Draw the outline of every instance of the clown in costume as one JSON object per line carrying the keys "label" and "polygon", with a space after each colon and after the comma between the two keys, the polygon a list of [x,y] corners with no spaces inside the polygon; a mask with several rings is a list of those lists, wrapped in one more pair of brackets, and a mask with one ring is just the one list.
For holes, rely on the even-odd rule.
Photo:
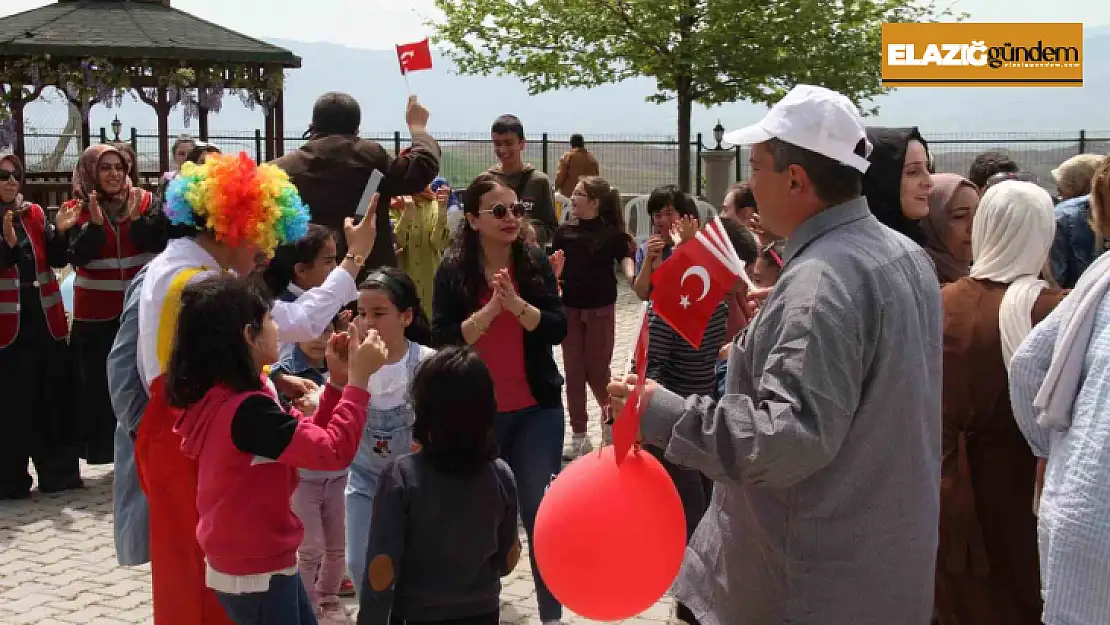
{"label": "clown in costume", "polygon": [[[138,372],[150,398],[139,425],[135,443],[135,456],[142,488],[148,500],[150,523],[150,551],[153,580],[154,617],[157,625],[219,625],[231,623],[213,592],[206,588],[204,556],[196,541],[196,465],[181,453],[181,439],[172,430],[178,412],[169,407],[163,392],[163,375],[171,352],[181,294],[185,285],[222,270],[233,270],[246,276],[252,269],[256,252],[271,254],[277,245],[298,239],[307,232],[309,212],[283,171],[269,165],[256,166],[244,153],[237,156],[210,156],[202,167],[187,163],[166,190],[165,214],[173,226],[197,229],[195,237],[172,240],[163,253],[149,263],[139,302]],[[343,305],[342,289],[334,288],[331,296],[315,302],[328,309],[328,319]]]}

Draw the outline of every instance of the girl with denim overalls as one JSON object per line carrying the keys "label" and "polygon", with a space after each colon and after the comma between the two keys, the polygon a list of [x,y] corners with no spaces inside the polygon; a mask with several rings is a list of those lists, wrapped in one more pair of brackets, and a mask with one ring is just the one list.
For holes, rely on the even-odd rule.
{"label": "girl with denim overalls", "polygon": [[356,322],[362,330],[376,329],[389,350],[389,362],[370,378],[368,387],[371,395],[366,426],[355,461],[350,468],[346,490],[346,544],[348,569],[356,590],[360,590],[366,574],[366,558],[373,499],[382,470],[392,458],[412,452],[412,427],[415,419],[408,389],[419,363],[435,351],[425,345],[431,342],[430,325],[421,305],[415,284],[404,271],[391,267],[383,267],[372,271],[360,286]]}

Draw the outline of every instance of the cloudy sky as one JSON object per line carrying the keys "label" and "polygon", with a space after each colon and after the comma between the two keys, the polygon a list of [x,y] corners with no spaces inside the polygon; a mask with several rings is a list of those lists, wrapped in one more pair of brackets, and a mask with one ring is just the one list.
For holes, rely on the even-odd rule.
{"label": "cloudy sky", "polygon": [[[398,43],[418,40],[431,33],[424,25],[425,19],[436,15],[432,0],[314,0],[310,3],[297,0],[173,0],[173,6],[203,18],[255,37],[288,39],[313,42],[322,41],[360,48],[387,49]],[[970,13],[974,21],[1023,22],[1081,22],[1089,26],[1110,25],[1110,3],[1093,0],[1054,0],[1050,3],[1033,0],[955,0],[954,9]],[[0,17],[25,10],[51,4],[54,0],[4,0],[0,5]],[[369,32],[390,34],[391,40],[383,40]],[[310,4],[312,8],[310,16],[303,9]],[[939,0],[941,7],[953,0]]]}

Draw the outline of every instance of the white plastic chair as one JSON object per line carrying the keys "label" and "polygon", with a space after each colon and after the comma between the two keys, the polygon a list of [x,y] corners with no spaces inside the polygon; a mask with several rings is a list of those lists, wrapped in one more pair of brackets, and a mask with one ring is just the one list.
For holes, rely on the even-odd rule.
{"label": "white plastic chair", "polygon": [[648,195],[640,195],[630,200],[625,204],[624,211],[625,222],[629,228],[635,227],[630,232],[638,242],[642,244],[651,236],[652,230],[652,221],[650,216],[647,211]]}
{"label": "white plastic chair", "polygon": [[571,200],[560,193],[554,193],[554,205],[558,222],[561,223],[568,221],[571,215]]}
{"label": "white plastic chair", "polygon": [[453,237],[458,232],[459,226],[462,222],[464,218],[464,211],[460,209],[449,210],[447,214],[447,226]]}

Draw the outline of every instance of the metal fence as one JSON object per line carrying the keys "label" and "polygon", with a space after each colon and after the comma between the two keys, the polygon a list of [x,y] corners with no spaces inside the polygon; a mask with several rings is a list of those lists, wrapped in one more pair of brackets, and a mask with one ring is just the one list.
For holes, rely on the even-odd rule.
{"label": "metal fence", "polygon": [[[1110,154],[1110,131],[1081,131],[1070,133],[926,133],[937,171],[965,174],[976,154],[990,150],[1007,153],[1025,170],[1035,173],[1046,187],[1052,187],[1050,171],[1069,157],[1082,153]],[[677,182],[680,144],[671,136],[589,136],[586,145],[600,162],[603,176],[624,193],[646,193],[656,187]],[[441,173],[454,187],[463,187],[496,161],[489,133],[435,133],[444,152]],[[29,170],[63,172],[72,170],[80,151],[78,139],[56,130],[37,130],[24,136]],[[554,178],[560,157],[568,149],[569,133],[545,133],[527,142],[524,158]],[[261,161],[264,147],[262,131],[213,131],[207,139],[226,152],[244,151]],[[155,131],[133,130],[122,139],[131,141],[139,156],[142,172],[157,171],[158,138]],[[687,148],[691,156],[691,180],[696,194],[701,194],[704,181],[700,154],[710,148],[699,133]],[[365,138],[377,141],[395,154],[408,144],[410,138],[404,131],[364,132]],[[750,174],[747,151],[737,147],[733,178],[743,181]],[[285,152],[293,151],[304,142],[300,135],[286,135]],[[92,141],[113,139],[102,127]]]}

